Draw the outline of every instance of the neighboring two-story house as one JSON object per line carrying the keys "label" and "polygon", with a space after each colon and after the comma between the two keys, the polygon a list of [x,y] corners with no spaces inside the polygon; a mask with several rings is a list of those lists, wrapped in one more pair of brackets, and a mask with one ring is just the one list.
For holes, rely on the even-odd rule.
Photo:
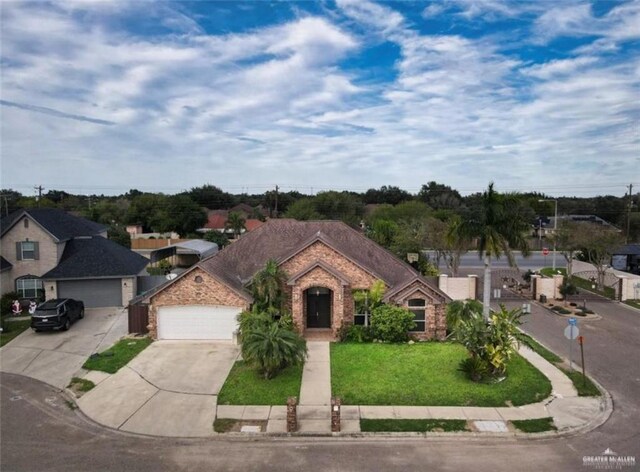
{"label": "neighboring two-story house", "polygon": [[107,239],[107,227],[58,209],[38,208],[17,211],[0,220],[1,234],[0,246],[2,255],[0,267],[2,294],[14,291],[23,299],[75,298],[84,301],[86,307],[111,306],[125,306],[136,293],[136,279],[148,263],[147,259],[114,242]]}

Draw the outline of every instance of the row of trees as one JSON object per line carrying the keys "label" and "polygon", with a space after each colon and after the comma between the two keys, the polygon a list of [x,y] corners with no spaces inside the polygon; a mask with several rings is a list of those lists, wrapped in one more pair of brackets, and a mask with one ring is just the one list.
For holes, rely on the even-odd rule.
{"label": "row of trees", "polygon": [[[133,222],[140,222],[156,229],[166,228],[176,223],[172,218],[176,211],[198,207],[209,209],[228,209],[240,203],[261,209],[249,217],[260,217],[263,213],[270,217],[287,216],[300,219],[328,218],[342,220],[354,226],[359,224],[367,213],[366,205],[397,205],[408,202],[422,202],[430,208],[437,219],[444,220],[453,213],[466,220],[477,214],[481,205],[482,193],[474,193],[463,197],[457,190],[433,180],[424,185],[415,195],[395,186],[384,186],[361,193],[329,191],[307,196],[297,191],[284,192],[273,190],[258,194],[230,194],[211,184],[195,187],[175,195],[144,192],[134,189],[117,196],[93,195],[75,195],[64,191],[50,190],[39,199],[8,189],[2,189],[2,210],[5,214],[21,207],[57,207],[69,211],[83,212],[94,219],[109,224],[113,222],[120,225]],[[633,196],[630,215],[629,197],[601,196],[584,198],[570,197],[558,197],[559,214],[593,214],[621,228],[626,228],[627,216],[630,216],[630,240],[638,240],[640,236],[640,224],[639,193]],[[541,193],[531,192],[521,194],[522,210],[528,221],[533,224],[538,215],[549,216],[553,215],[553,203],[540,201],[550,197]],[[188,218],[183,225],[188,231],[195,226]],[[193,218],[201,217],[196,213]],[[127,211],[133,205],[133,211]]]}

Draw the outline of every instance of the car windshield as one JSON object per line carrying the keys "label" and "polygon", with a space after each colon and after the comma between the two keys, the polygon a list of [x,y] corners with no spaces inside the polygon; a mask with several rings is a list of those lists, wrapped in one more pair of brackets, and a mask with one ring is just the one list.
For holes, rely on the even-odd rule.
{"label": "car windshield", "polygon": [[39,306],[37,308],[35,312],[36,315],[53,315],[57,314],[59,304],[57,303],[45,302],[47,303],[43,303]]}

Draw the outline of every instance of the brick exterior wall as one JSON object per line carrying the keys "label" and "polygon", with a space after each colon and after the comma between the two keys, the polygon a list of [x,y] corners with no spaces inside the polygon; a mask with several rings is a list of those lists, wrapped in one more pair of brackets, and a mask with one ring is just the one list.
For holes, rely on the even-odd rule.
{"label": "brick exterior wall", "polygon": [[412,332],[411,336],[419,340],[432,340],[430,339],[443,340],[446,338],[446,304],[439,301],[435,295],[431,295],[425,294],[425,290],[428,293],[432,292],[431,288],[419,282],[415,282],[397,294],[393,296],[391,302],[403,307],[408,308],[408,301],[411,299],[420,299],[425,300],[425,332]]}
{"label": "brick exterior wall", "polygon": [[[160,306],[193,305],[218,305],[238,307],[242,309],[249,309],[249,303],[245,299],[200,268],[196,268],[166,288],[150,298],[149,317],[148,329],[151,337],[157,340],[157,311]],[[196,282],[196,277],[201,277],[201,283]]]}
{"label": "brick exterior wall", "polygon": [[289,299],[291,303],[291,310],[294,323],[301,334],[305,334],[306,326],[306,290],[313,287],[323,287],[331,290],[331,330],[335,338],[343,325],[353,324],[354,307],[352,295],[352,289],[367,289],[375,282],[376,278],[342,255],[319,241],[314,243],[287,261],[280,267],[291,277],[304,270],[316,262],[322,261],[347,279],[347,285],[333,274],[320,267],[316,267],[297,279],[293,287],[288,287]]}

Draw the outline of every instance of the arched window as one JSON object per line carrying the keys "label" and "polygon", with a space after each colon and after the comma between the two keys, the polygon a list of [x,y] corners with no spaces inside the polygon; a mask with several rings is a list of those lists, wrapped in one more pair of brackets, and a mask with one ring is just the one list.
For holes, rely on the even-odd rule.
{"label": "arched window", "polygon": [[42,295],[43,291],[43,287],[42,280],[36,277],[31,275],[27,275],[16,280],[16,292],[19,294],[20,298],[27,298],[34,299],[38,298]]}
{"label": "arched window", "polygon": [[423,299],[409,299],[408,302],[408,308],[414,315],[415,327],[410,331],[417,332],[424,332],[426,329],[426,301]]}

